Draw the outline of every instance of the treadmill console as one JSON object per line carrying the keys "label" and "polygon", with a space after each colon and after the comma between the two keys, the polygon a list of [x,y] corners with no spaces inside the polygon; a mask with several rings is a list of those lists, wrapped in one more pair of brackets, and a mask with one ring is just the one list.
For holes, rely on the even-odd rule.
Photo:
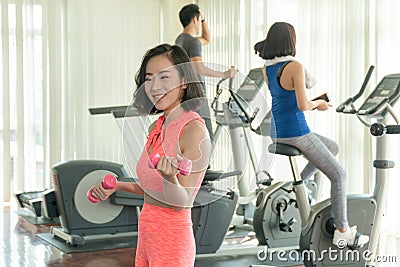
{"label": "treadmill console", "polygon": [[357,112],[360,115],[376,115],[377,111],[379,114],[379,109],[383,107],[384,104],[388,103],[392,105],[399,98],[400,94],[400,74],[393,74],[385,76],[372,92],[366,99],[362,105]]}
{"label": "treadmill console", "polygon": [[[270,114],[270,106],[267,100],[268,98],[268,91],[265,87],[265,82],[263,73],[261,68],[255,68],[250,70],[248,74],[245,78],[236,92],[237,98],[238,101],[242,102],[242,106],[246,107],[248,115],[252,117],[251,125],[251,129],[258,134],[265,136],[269,134],[270,122],[271,117]],[[231,100],[230,106],[235,110],[239,110],[236,106],[237,103],[233,103]]]}
{"label": "treadmill console", "polygon": [[260,90],[263,85],[264,79],[262,71],[262,68],[254,68],[256,69],[251,69],[241,85],[237,91],[237,94],[247,102],[249,102],[253,101],[256,96],[258,91]]}

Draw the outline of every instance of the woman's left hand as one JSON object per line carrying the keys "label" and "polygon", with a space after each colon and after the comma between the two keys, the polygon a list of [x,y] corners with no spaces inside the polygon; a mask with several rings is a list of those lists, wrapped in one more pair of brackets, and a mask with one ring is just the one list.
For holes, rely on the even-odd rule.
{"label": "woman's left hand", "polygon": [[179,172],[178,167],[178,160],[175,158],[167,156],[162,156],[164,157],[161,157],[157,164],[156,170],[160,172],[163,178],[170,182],[175,183],[177,182],[176,176]]}

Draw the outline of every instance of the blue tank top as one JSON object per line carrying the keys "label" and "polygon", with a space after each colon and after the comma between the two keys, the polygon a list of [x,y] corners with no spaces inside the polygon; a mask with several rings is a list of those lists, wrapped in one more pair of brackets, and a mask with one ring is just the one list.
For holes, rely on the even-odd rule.
{"label": "blue tank top", "polygon": [[270,131],[270,136],[273,138],[286,138],[302,136],[310,132],[310,130],[305,119],[304,113],[298,108],[296,97],[295,90],[286,90],[279,85],[277,77],[279,69],[285,62],[280,62],[276,64],[266,67],[266,72],[268,79],[268,85],[272,98],[272,119]]}

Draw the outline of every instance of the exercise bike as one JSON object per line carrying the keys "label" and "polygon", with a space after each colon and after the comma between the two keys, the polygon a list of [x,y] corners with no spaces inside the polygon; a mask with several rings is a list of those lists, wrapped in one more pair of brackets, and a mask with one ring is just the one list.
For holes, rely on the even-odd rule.
{"label": "exercise bike", "polygon": [[[301,229],[300,214],[297,207],[292,182],[275,182],[266,169],[261,169],[258,163],[264,163],[270,160],[263,155],[258,160],[250,134],[253,132],[264,137],[269,136],[271,120],[271,113],[266,102],[264,79],[261,67],[250,70],[248,74],[236,92],[233,87],[233,80],[229,79],[229,86],[228,90],[230,97],[226,104],[218,105],[219,98],[222,92],[221,85],[226,79],[220,80],[216,87],[216,94],[211,106],[215,114],[217,125],[215,136],[217,140],[222,127],[227,127],[230,135],[234,161],[236,169],[243,170],[247,163],[250,162],[255,178],[256,188],[251,192],[249,188],[249,177],[237,177],[239,204],[235,215],[237,219],[232,219],[232,225],[236,228],[245,228],[255,232],[260,245],[277,248],[298,246]],[[314,201],[319,194],[318,179],[321,179],[319,171],[314,178],[307,183],[307,193],[310,201]],[[266,199],[262,208],[255,209],[254,204],[257,197]],[[257,206],[261,205],[258,199]],[[279,227],[275,227],[278,222]]]}
{"label": "exercise bike", "polygon": [[[335,225],[329,199],[312,206],[309,203],[304,184],[297,169],[296,156],[300,156],[301,152],[295,147],[278,143],[270,145],[268,149],[272,153],[288,156],[294,179],[293,185],[296,198],[296,203],[299,208],[301,220],[300,248],[299,253],[306,267],[317,266],[376,266],[371,255],[375,255],[383,213],[385,195],[387,186],[387,171],[394,166],[393,162],[387,159],[387,139],[383,137],[376,142],[376,159],[373,164],[376,169],[376,181],[373,195],[347,195],[348,218],[351,224],[357,225],[360,232],[371,237],[368,246],[360,247],[356,244],[340,244],[340,248],[333,246],[332,241]],[[373,118],[377,120],[378,125],[384,125],[386,121],[386,115],[390,114],[398,121],[393,112],[391,106],[395,104],[400,95],[400,74],[386,75],[366,99],[359,109],[355,109],[354,102],[363,95],[374,67],[371,66],[360,90],[355,96],[348,99],[337,108],[337,112],[348,114],[355,114],[364,125],[370,127],[371,125],[366,118]],[[262,193],[257,201],[256,212],[258,207],[260,213],[265,212],[267,198]]]}
{"label": "exercise bike", "polygon": [[[254,203],[260,191],[271,189],[278,195],[291,194],[283,189],[291,186],[291,182],[274,182],[267,170],[263,170],[258,164],[262,161],[266,161],[265,156],[258,160],[250,134],[253,132],[264,137],[268,136],[271,119],[271,113],[265,100],[266,96],[262,96],[264,81],[261,67],[251,70],[238,89],[234,91],[233,80],[230,79],[228,88],[229,98],[227,102],[221,103],[219,98],[223,92],[222,84],[226,79],[220,80],[216,87],[216,95],[210,106],[214,112],[217,124],[215,139],[218,143],[219,133],[224,126],[228,128],[232,149],[232,155],[235,169],[244,171],[247,164],[250,163],[255,176],[256,189],[251,191],[249,187],[249,177],[242,177],[238,175],[235,180],[237,184],[238,203],[235,214],[231,226],[232,231],[243,229],[250,231],[255,231],[257,236],[259,230],[253,220],[254,216]],[[210,266],[221,266],[225,264],[232,266],[246,266],[263,264],[286,266],[300,264],[300,260],[293,260],[282,263],[275,254],[265,259],[259,256],[264,247],[259,243],[249,242],[234,244],[220,244],[217,250],[208,254],[197,253],[195,267]],[[289,251],[298,245],[300,232],[285,238],[286,243],[278,241],[275,245],[282,245],[282,249]],[[298,209],[293,205],[287,209],[297,213],[294,217],[299,217]],[[299,229],[301,225],[295,224]]]}

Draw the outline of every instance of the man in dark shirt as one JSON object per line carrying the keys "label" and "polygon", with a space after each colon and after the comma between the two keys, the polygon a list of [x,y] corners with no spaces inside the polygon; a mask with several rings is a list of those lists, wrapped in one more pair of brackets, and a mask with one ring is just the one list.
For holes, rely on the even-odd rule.
{"label": "man in dark shirt", "polygon": [[[186,51],[192,62],[195,62],[194,66],[198,74],[203,87],[204,94],[207,96],[204,80],[204,76],[222,78],[231,78],[235,76],[236,70],[232,68],[228,69],[224,72],[211,69],[204,65],[202,58],[202,45],[207,45],[210,41],[210,32],[206,21],[197,4],[187,4],[179,11],[179,18],[183,28],[183,32],[177,36],[175,43],[180,46]],[[209,131],[211,140],[213,140],[213,134],[210,116],[210,112],[207,102],[198,113],[205,119],[205,120],[208,131]],[[201,36],[198,36],[200,32],[201,30]]]}

